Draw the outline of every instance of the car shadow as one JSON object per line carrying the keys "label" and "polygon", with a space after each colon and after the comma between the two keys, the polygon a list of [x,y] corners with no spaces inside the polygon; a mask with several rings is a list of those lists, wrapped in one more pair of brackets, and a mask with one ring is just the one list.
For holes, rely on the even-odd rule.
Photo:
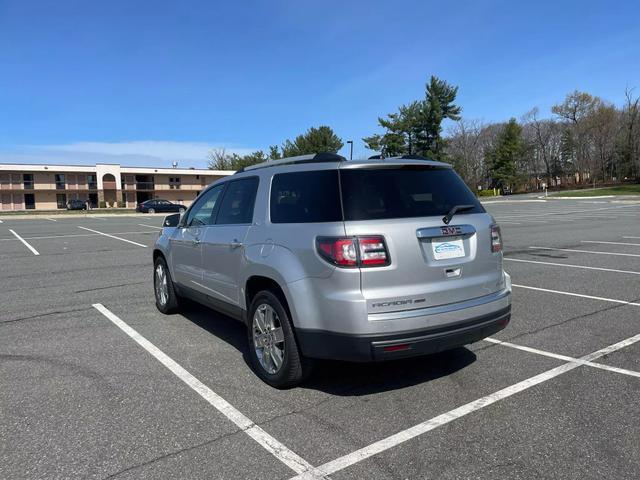
{"label": "car shadow", "polygon": [[[345,396],[360,396],[400,389],[446,377],[465,368],[476,361],[476,354],[463,346],[455,349],[430,355],[373,363],[356,363],[326,360],[316,361],[312,376],[299,387],[315,390],[334,395]],[[186,319],[235,348],[241,353],[248,368],[251,369],[246,336],[246,328],[242,323],[211,309],[192,302],[186,302],[181,312]]]}
{"label": "car shadow", "polygon": [[324,361],[318,362],[313,374],[302,387],[321,391],[329,394],[343,396],[361,396],[401,389],[435,380],[439,378],[448,376],[465,368],[476,361],[476,354],[463,346],[455,349],[430,355],[373,363],[355,363],[332,361]]}

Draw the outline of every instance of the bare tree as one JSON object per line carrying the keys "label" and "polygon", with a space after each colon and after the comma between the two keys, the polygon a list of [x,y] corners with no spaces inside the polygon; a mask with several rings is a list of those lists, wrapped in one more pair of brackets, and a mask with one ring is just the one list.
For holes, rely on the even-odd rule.
{"label": "bare tree", "polygon": [[621,114],[621,158],[622,162],[620,174],[624,177],[633,177],[637,178],[640,174],[640,97],[633,97],[633,88],[625,88],[625,102]]}
{"label": "bare tree", "polygon": [[217,148],[211,150],[208,154],[209,159],[208,162],[208,168],[214,170],[231,170],[231,155],[227,153],[225,148]]}
{"label": "bare tree", "polygon": [[575,150],[576,168],[579,180],[584,181],[593,175],[596,165],[593,161],[592,149],[590,148],[588,136],[593,124],[589,122],[589,118],[602,102],[599,97],[595,97],[585,92],[575,91],[567,96],[563,102],[552,107],[552,112],[564,120],[566,128],[572,139],[571,146]]}
{"label": "bare tree", "polygon": [[537,175],[544,174],[547,186],[551,186],[557,183],[556,177],[563,173],[560,164],[562,136],[561,126],[552,119],[539,119],[539,109],[535,107],[523,117],[524,128],[523,135],[531,147],[530,150]]}

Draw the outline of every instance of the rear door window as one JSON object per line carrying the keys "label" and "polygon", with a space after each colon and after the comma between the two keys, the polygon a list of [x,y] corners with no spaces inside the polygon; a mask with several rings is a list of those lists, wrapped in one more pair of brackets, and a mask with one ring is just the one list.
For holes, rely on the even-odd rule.
{"label": "rear door window", "polygon": [[216,224],[250,224],[253,220],[253,214],[256,196],[259,180],[256,176],[229,182],[226,190],[224,193],[216,221]]}
{"label": "rear door window", "polygon": [[484,209],[470,190],[452,169],[416,166],[407,166],[398,168],[354,169],[344,169],[340,171],[345,220],[365,220],[438,216],[444,215],[457,205],[473,205],[473,208],[463,213],[483,213]]}
{"label": "rear door window", "polygon": [[272,223],[309,223],[342,221],[342,215],[339,194],[339,183],[337,170],[322,170],[318,171],[297,172],[277,174],[273,176],[270,199],[270,218]]}

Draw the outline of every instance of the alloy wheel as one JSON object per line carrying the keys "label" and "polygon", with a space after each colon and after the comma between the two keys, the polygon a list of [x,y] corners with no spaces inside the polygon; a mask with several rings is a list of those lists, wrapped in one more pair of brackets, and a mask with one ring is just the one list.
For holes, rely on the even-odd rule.
{"label": "alloy wheel", "polygon": [[254,314],[252,324],[253,340],[255,352],[261,366],[268,374],[276,374],[282,367],[285,355],[285,344],[284,335],[279,317],[277,313],[271,305],[265,303],[258,306]]}
{"label": "alloy wheel", "polygon": [[167,277],[164,266],[160,263],[156,266],[155,273],[155,281],[154,283],[156,299],[158,300],[159,304],[163,306],[167,304],[169,294],[168,289]]}

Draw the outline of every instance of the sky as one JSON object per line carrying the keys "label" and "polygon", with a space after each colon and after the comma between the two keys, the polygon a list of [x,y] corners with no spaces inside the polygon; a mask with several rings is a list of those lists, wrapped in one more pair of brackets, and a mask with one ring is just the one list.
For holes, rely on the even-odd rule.
{"label": "sky", "polygon": [[98,2],[58,0],[0,0],[0,162],[83,164],[106,162],[135,166],[170,166],[175,159],[181,167],[204,167],[211,147],[244,153],[284,142],[313,126],[330,125],[344,141],[354,140],[354,158],[370,156],[361,138],[380,131],[376,119],[413,100],[422,98],[429,75],[435,75],[460,88],[457,99],[465,118],[500,122],[521,116],[537,105],[543,116],[551,116],[550,107],[578,88],[620,105],[627,87],[640,87],[640,1],[411,1],[255,0],[237,1],[151,1],[113,0]]}

